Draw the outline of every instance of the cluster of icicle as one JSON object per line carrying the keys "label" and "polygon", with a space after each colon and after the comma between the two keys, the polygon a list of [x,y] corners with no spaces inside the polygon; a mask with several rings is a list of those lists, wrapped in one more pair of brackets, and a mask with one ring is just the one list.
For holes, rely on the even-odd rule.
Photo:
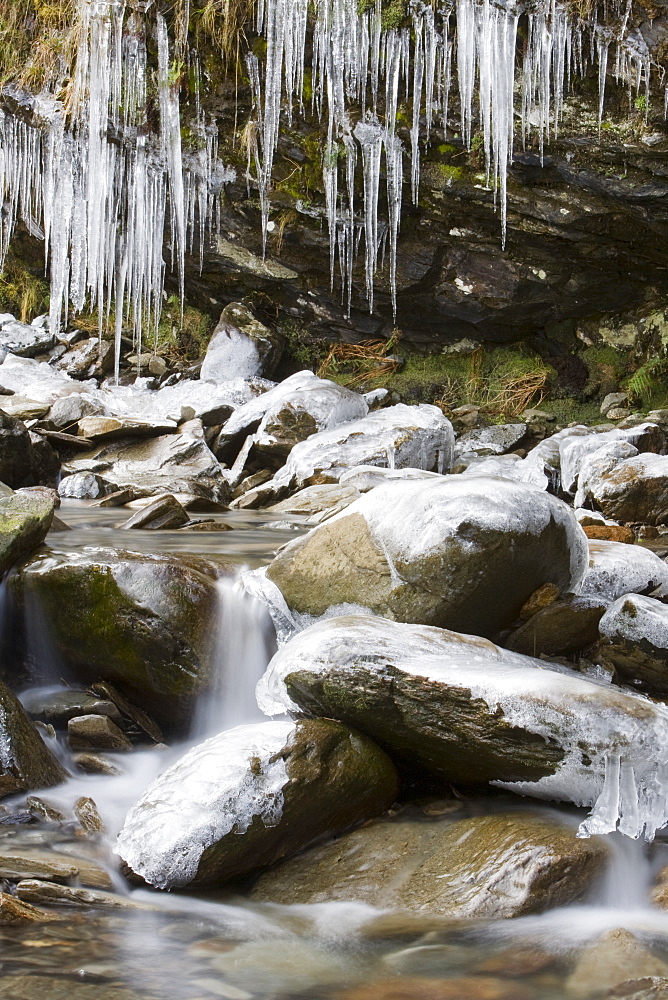
{"label": "cluster of icicle", "polygon": [[[364,233],[367,299],[373,311],[374,279],[380,254],[388,244],[391,299],[396,314],[396,259],[402,200],[404,143],[397,135],[397,112],[403,102],[409,107],[412,202],[418,203],[421,145],[427,145],[434,123],[447,135],[451,80],[456,66],[460,103],[459,132],[470,149],[475,117],[480,122],[486,166],[486,186],[493,189],[500,209],[502,242],[506,239],[506,177],[513,150],[515,113],[520,112],[522,140],[536,128],[542,151],[544,139],[556,134],[571,72],[585,73],[589,63],[598,59],[601,115],[610,44],[617,40],[616,77],[630,86],[649,88],[651,57],[641,36],[626,31],[631,3],[618,12],[622,29],[615,34],[595,23],[574,23],[563,6],[549,0],[528,9],[528,36],[522,65],[521,100],[516,110],[516,62],[518,21],[525,8],[511,1],[459,0],[434,4],[410,0],[411,26],[383,30],[382,0],[374,0],[366,11],[354,0],[259,0],[257,28],[268,41],[263,89],[258,59],[250,54],[248,62],[258,126],[254,159],[265,235],[270,212],[269,191],[283,113],[291,126],[295,106],[304,112],[305,55],[308,41],[307,14],[314,8],[311,73],[313,110],[326,121],[323,175],[330,240],[331,279],[334,284],[337,252],[344,300],[350,312],[353,262],[360,237]],[[364,194],[362,212],[356,215],[355,173],[361,157]],[[380,184],[383,160],[387,207],[386,221],[379,222]],[[478,114],[473,114],[477,90]]]}
{"label": "cluster of icicle", "polygon": [[[451,82],[456,68],[461,111],[456,128],[469,148],[478,120],[485,154],[487,183],[500,207],[502,241],[506,232],[506,176],[513,149],[515,116],[520,116],[522,139],[534,128],[542,144],[557,131],[569,77],[598,60],[601,114],[610,44],[617,42],[615,74],[630,86],[649,88],[651,61],[642,37],[626,30],[628,7],[616,12],[621,28],[616,35],[594,23],[575,23],[555,0],[543,0],[529,9],[520,88],[516,79],[517,24],[523,9],[512,1],[458,0],[434,4],[410,0],[410,27],[384,29],[381,0],[362,10],[358,0],[257,0],[257,29],[267,40],[264,63],[249,54],[248,69],[255,110],[255,145],[250,147],[248,178],[259,188],[265,244],[269,224],[272,171],[282,126],[298,114],[317,114],[327,126],[322,160],[333,285],[338,257],[343,301],[350,313],[354,259],[364,237],[367,299],[373,311],[375,275],[388,247],[390,288],[395,313],[397,250],[404,178],[404,141],[397,133],[397,120],[408,112],[412,199],[418,201],[421,151],[436,124],[448,135]],[[55,333],[67,319],[69,307],[98,309],[100,320],[115,314],[117,365],[121,330],[129,319],[139,346],[143,332],[157,330],[164,288],[163,242],[169,225],[172,261],[183,294],[184,256],[197,237],[202,255],[206,231],[216,224],[222,183],[232,178],[218,161],[216,125],[206,126],[198,104],[191,130],[200,137],[199,152],[183,156],[179,100],[165,20],[157,13],[159,129],[154,135],[147,124],[146,21],[119,0],[79,0],[79,45],[69,120],[57,101],[44,102],[49,124],[40,130],[0,111],[0,193],[5,207],[0,226],[0,266],[17,219],[45,240],[51,279],[51,329]],[[311,54],[312,107],[303,106],[307,53]],[[356,205],[355,184],[359,163],[363,177],[363,205]]]}
{"label": "cluster of icicle", "polygon": [[162,305],[165,271],[163,245],[169,224],[172,260],[183,296],[185,254],[198,235],[202,254],[204,220],[215,219],[216,195],[225,179],[217,159],[217,131],[205,127],[202,114],[194,125],[200,136],[200,151],[183,159],[178,89],[172,77],[167,22],[157,14],[159,131],[153,135],[147,123],[147,54],[144,22],[135,12],[126,17],[124,5],[113,0],[79,0],[79,41],[68,117],[60,101],[42,98],[35,101],[36,125],[0,111],[0,195],[4,204],[0,233],[0,263],[2,267],[17,220],[21,219],[32,233],[44,238],[46,262],[50,271],[50,330],[55,334],[67,323],[70,307],[77,313],[85,307],[98,311],[101,332],[113,313],[116,326],[116,372],[118,368],[122,330],[129,321],[139,351],[143,334],[157,330]]}

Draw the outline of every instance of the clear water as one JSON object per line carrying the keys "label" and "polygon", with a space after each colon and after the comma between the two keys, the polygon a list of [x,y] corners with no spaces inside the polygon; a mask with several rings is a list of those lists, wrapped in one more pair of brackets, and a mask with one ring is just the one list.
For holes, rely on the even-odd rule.
{"label": "clear water", "polygon": [[[0,997],[5,1000],[208,1000],[215,998],[307,1000],[572,1000],[574,987],[569,978],[581,949],[607,931],[625,928],[668,965],[668,913],[648,905],[652,874],[668,862],[668,845],[660,839],[651,847],[616,836],[609,838],[611,850],[607,874],[588,903],[535,916],[495,922],[457,922],[426,914],[385,913],[363,904],[334,902],[305,906],[250,903],[243,889],[195,894],[130,890],[118,871],[112,844],[128,809],[154,777],[179,757],[187,746],[218,730],[253,719],[252,687],[274,650],[266,612],[227,581],[221,582],[219,635],[236,622],[235,643],[214,646],[219,685],[196,715],[188,744],[113,756],[124,773],[117,776],[79,775],[43,797],[66,812],[81,795],[95,799],[107,831],[96,839],[82,840],[65,827],[51,824],[0,825],[0,852],[31,848],[92,857],[109,871],[121,907],[53,910],[59,918],[49,923],[0,927]],[[136,550],[224,555],[244,566],[265,564],[278,546],[304,528],[300,523],[273,525],[270,516],[245,513],[221,515],[235,530],[218,533],[117,531],[127,513],[72,504],[59,512],[73,530],[50,535],[55,549],[116,544]],[[512,795],[463,802],[457,818],[513,806]],[[577,809],[553,809],[554,817],[574,824],[582,817]],[[449,818],[431,818],[417,813],[422,822],[447,822]]]}

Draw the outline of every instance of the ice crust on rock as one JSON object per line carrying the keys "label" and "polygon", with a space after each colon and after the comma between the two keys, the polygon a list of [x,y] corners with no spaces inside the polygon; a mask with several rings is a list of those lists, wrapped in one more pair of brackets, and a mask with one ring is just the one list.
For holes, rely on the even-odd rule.
{"label": "ice crust on rock", "polygon": [[186,886],[195,877],[203,851],[234,829],[241,834],[246,832],[257,816],[266,826],[275,826],[280,819],[283,806],[283,790],[288,780],[286,765],[282,757],[274,758],[286,745],[295,727],[292,721],[274,721],[242,726],[222,733],[193,748],[159,777],[144,793],[128,814],[114,851],[145,881],[159,888]]}
{"label": "ice crust on rock", "polygon": [[486,640],[430,627],[397,623],[369,615],[327,619],[294,636],[274,657],[257,687],[258,706],[268,715],[297,710],[285,687],[285,677],[298,670],[322,675],[333,669],[354,671],[356,665],[385,674],[388,666],[435,683],[470,691],[472,698],[483,700],[491,713],[501,712],[513,726],[539,735],[561,747],[566,754],[554,773],[535,782],[493,782],[518,793],[539,798],[568,801],[592,810],[580,827],[579,836],[607,833],[617,829],[629,837],[653,839],[655,832],[668,824],[668,707],[609,684],[596,682],[559,665],[510,652]]}
{"label": "ice crust on rock", "polygon": [[293,374],[280,383],[270,388],[262,394],[246,401],[236,409],[234,413],[225,424],[220,437],[220,442],[232,440],[236,437],[245,433],[250,433],[256,429],[269,409],[279,405],[284,398],[295,392],[308,387],[319,381],[317,377],[309,369]]}
{"label": "ice crust on rock", "polygon": [[665,449],[665,438],[658,426],[650,422],[646,422],[635,427],[626,429],[618,428],[597,433],[587,429],[589,433],[563,436],[559,444],[562,488],[568,493],[575,493],[578,483],[578,478],[586,459],[603,447],[617,443],[626,442],[637,448],[638,451],[661,451]]}
{"label": "ice crust on rock", "polygon": [[635,644],[646,640],[657,649],[665,650],[668,657],[668,606],[657,600],[647,596],[630,593],[617,599],[606,611],[599,624],[600,634],[614,642],[619,638]]}
{"label": "ice crust on rock", "polygon": [[399,404],[370,413],[362,419],[342,424],[335,428],[315,434],[294,446],[285,465],[277,473],[272,481],[275,486],[304,485],[317,472],[331,481],[338,481],[341,475],[353,467],[368,465],[395,469],[407,467],[442,472],[448,470],[452,464],[454,437],[452,426],[437,407],[425,404],[413,406]]}
{"label": "ice crust on rock", "polygon": [[585,596],[597,596],[613,601],[625,594],[631,593],[648,594],[657,591],[658,596],[668,596],[668,565],[652,551],[639,545],[630,545],[613,541],[591,540],[589,544],[589,565],[579,592]]}
{"label": "ice crust on rock", "polygon": [[607,443],[586,456],[580,465],[574,502],[576,508],[582,507],[592,494],[592,490],[598,481],[623,461],[638,455],[638,449],[627,440],[615,440]]}
{"label": "ice crust on rock", "polygon": [[374,466],[361,465],[350,469],[341,475],[338,483],[356,487],[361,492],[367,492],[376,487],[384,485],[389,482],[441,478],[442,474],[421,469],[409,468],[392,469]]}
{"label": "ice crust on rock", "polygon": [[268,406],[255,435],[255,442],[259,449],[271,450],[281,443],[282,431],[290,440],[290,428],[281,428],[281,416],[283,412],[289,413],[290,422],[298,423],[300,417],[311,418],[314,433],[329,430],[339,426],[365,417],[368,412],[368,404],[363,396],[328,380],[315,378],[306,385],[282,396]]}

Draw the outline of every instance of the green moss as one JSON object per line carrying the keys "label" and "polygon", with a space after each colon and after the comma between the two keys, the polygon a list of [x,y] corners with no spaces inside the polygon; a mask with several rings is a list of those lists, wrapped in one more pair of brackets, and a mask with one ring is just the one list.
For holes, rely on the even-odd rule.
{"label": "green moss", "polygon": [[462,151],[457,148],[459,147],[449,143],[442,143],[435,148],[437,152],[442,155],[448,155],[456,153]]}
{"label": "green moss", "polygon": [[464,176],[464,171],[462,167],[453,166],[449,164],[437,163],[436,167],[447,183],[453,183],[462,180]]}
{"label": "green moss", "polygon": [[600,405],[599,401],[587,402],[570,397],[571,398],[552,399],[548,398],[541,403],[540,409],[555,416],[557,424],[565,426],[571,423],[580,423],[588,425],[596,424],[603,421],[600,412]]}

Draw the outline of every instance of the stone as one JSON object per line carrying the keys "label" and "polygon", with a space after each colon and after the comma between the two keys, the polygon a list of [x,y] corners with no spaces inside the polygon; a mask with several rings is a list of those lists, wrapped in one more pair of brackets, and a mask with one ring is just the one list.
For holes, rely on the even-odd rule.
{"label": "stone", "polygon": [[16,886],[17,899],[25,903],[61,907],[79,907],[83,906],[98,907],[110,907],[128,909],[145,908],[123,896],[112,893],[92,890],[38,879],[26,879],[19,882]]}
{"label": "stone", "polygon": [[527,430],[527,423],[507,424],[493,425],[463,432],[457,440],[455,448],[455,455],[470,453],[482,456],[503,454],[518,446],[526,436]]}
{"label": "stone", "polygon": [[42,434],[29,430],[29,437],[31,444],[31,478],[34,483],[44,485],[55,486],[59,477],[61,464],[59,456],[50,443]]}
{"label": "stone", "polygon": [[161,729],[148,715],[135,705],[130,702],[108,682],[97,682],[92,686],[96,694],[109,699],[125,717],[133,722],[141,729],[157,744],[163,743],[164,739]]}
{"label": "stone", "polygon": [[[212,969],[235,989],[244,987],[243,1000],[251,1000],[256,996],[293,996],[298,995],[314,997],[322,993],[323,988],[348,985],[359,977],[354,965],[344,954],[335,952],[314,942],[294,937],[280,940],[246,941],[210,959]],[[242,1000],[236,993],[220,993],[219,995]]]}
{"label": "stone", "polygon": [[642,454],[621,462],[590,486],[590,495],[593,502],[607,517],[623,522],[640,522],[652,525],[668,524],[668,455]]}
{"label": "stone", "polygon": [[19,612],[30,599],[38,601],[51,628],[51,641],[72,675],[83,683],[108,682],[133,703],[149,713],[171,733],[187,725],[198,694],[205,688],[209,680],[211,627],[217,600],[214,573],[210,564],[194,557],[134,553],[116,549],[91,547],[78,552],[43,552],[24,564],[8,583]]}
{"label": "stone", "polygon": [[668,596],[668,565],[651,550],[641,545],[631,546],[621,542],[602,540],[589,540],[589,565],[579,591],[581,596],[591,596],[604,598],[611,602],[628,593],[652,594],[655,590],[658,596]]}
{"label": "stone", "polygon": [[362,902],[378,908],[478,919],[506,919],[573,903],[588,892],[606,864],[607,852],[603,839],[578,840],[573,829],[556,822],[554,817],[518,812],[454,821],[419,822],[407,820],[377,821],[286,862],[261,876],[251,893],[254,901],[288,904],[311,904],[333,900]]}
{"label": "stone", "polygon": [[48,350],[53,346],[55,337],[49,332],[48,327],[24,323],[7,314],[3,314],[0,318],[0,349],[20,357],[33,357]]}
{"label": "stone", "polygon": [[55,756],[45,744],[16,697],[4,683],[0,681],[0,786],[0,798],[17,792],[54,786],[65,780],[67,773]]}
{"label": "stone", "polygon": [[184,757],[158,777],[129,812],[115,849],[132,873],[158,888],[214,886],[263,868],[301,850],[325,833],[338,832],[384,811],[394,800],[398,791],[397,773],[388,757],[366,737],[330,719],[256,723],[224,732],[188,752]]}
{"label": "stone", "polygon": [[601,403],[600,412],[603,417],[607,416],[609,411],[614,408],[623,407],[628,403],[629,398],[627,393],[621,392],[613,392],[606,395]]}
{"label": "stone", "polygon": [[562,656],[577,652],[597,641],[599,621],[606,610],[607,602],[600,598],[572,596],[555,602],[540,610],[506,637],[504,644],[507,648],[521,654],[537,657],[544,655],[549,656]]}
{"label": "stone", "polygon": [[75,434],[78,423],[84,418],[100,413],[102,404],[81,393],[72,393],[55,399],[48,410],[48,425],[55,430],[66,431],[70,430]]}
{"label": "stone", "polygon": [[5,892],[0,892],[0,926],[19,926],[23,925],[48,922],[57,919],[55,916]]}
{"label": "stone", "polygon": [[355,486],[337,484],[325,484],[308,487],[294,494],[290,498],[268,507],[267,511],[279,514],[303,515],[312,518],[319,514],[328,516],[344,509],[361,496],[360,492]]}
{"label": "stone", "polygon": [[[623,442],[637,449],[639,453],[648,452],[662,454],[666,448],[666,436],[657,424],[646,422],[632,428],[597,431],[577,426],[559,438],[559,448],[562,488],[569,493],[575,493],[578,483],[578,479],[585,460],[595,452],[606,446]],[[579,501],[576,506],[582,506]]]}
{"label": "stone", "polygon": [[97,474],[82,472],[64,476],[58,486],[58,493],[62,498],[81,499],[96,499],[111,493],[114,487],[109,481]]}
{"label": "stone", "polygon": [[36,401],[19,395],[14,395],[10,398],[4,398],[2,401],[2,408],[3,412],[10,416],[22,421],[31,421],[38,420],[49,412],[49,403]]}
{"label": "stone", "polygon": [[612,541],[627,544],[635,544],[636,538],[632,529],[626,526],[614,525],[585,525],[584,528],[585,535],[590,539]]}
{"label": "stone", "polygon": [[319,381],[312,371],[305,370],[294,374],[261,394],[249,399],[237,408],[226,422],[216,440],[213,449],[217,457],[231,463],[238,453],[241,446],[246,438],[257,430],[266,412],[271,408],[279,405],[281,400],[292,393]]}
{"label": "stone", "polygon": [[534,487],[497,478],[452,476],[387,484],[365,494],[341,512],[284,547],[267,568],[267,578],[279,588],[292,612],[318,616],[337,605],[354,604],[398,621],[435,625],[490,637],[514,621],[527,598],[542,584],[554,583],[562,593],[576,590],[586,570],[587,541],[573,514],[563,502]]}
{"label": "stone", "polygon": [[58,853],[46,850],[41,851],[30,849],[25,851],[15,851],[0,854],[0,877],[14,881],[34,878],[39,879],[44,878],[57,882],[65,882],[76,880],[82,885],[95,888],[112,889],[111,878],[106,870],[88,859]]}
{"label": "stone", "polygon": [[607,996],[611,1000],[668,1000],[668,977],[647,976],[639,979],[628,980],[612,990]]}
{"label": "stone", "polygon": [[621,421],[631,416],[631,410],[627,407],[613,407],[607,411],[606,418],[609,420]]}
{"label": "stone", "polygon": [[636,594],[628,594],[621,597],[611,605],[601,619],[599,629],[602,639],[601,652],[605,660],[613,664],[616,672],[622,681],[639,686],[654,697],[665,698],[668,694],[668,605],[649,597]]}
{"label": "stone", "polygon": [[201,369],[201,379],[217,383],[239,377],[244,379],[259,376],[271,377],[279,362],[283,351],[284,341],[280,334],[261,323],[243,303],[232,302],[225,307],[208,345]]}
{"label": "stone", "polygon": [[[137,1000],[136,988],[127,988],[110,984],[104,981],[83,982],[72,979],[39,974],[34,975],[28,974],[9,975],[3,973],[2,987],[3,991],[3,1000],[56,1000]],[[154,995],[143,991],[142,1000],[158,1000]],[[59,915],[53,915],[52,919],[63,918]]]}
{"label": "stone", "polygon": [[69,745],[72,750],[103,749],[118,751],[130,750],[132,746],[131,742],[125,735],[107,716],[99,715],[84,715],[69,719],[67,728]]}
{"label": "stone", "polygon": [[548,583],[542,585],[534,591],[524,603],[521,608],[519,614],[519,618],[525,621],[529,619],[534,615],[543,610],[558,600],[561,594],[559,587],[552,583]]}
{"label": "stone", "polygon": [[269,470],[261,470],[256,473],[250,475],[243,479],[234,490],[232,495],[234,499],[243,495],[250,490],[262,485],[272,478],[272,472]]}
{"label": "stone", "polygon": [[126,521],[119,525],[119,529],[171,530],[181,527],[189,521],[189,515],[173,495],[168,494],[158,498],[134,514]]}
{"label": "stone", "polygon": [[53,364],[56,371],[65,373],[75,380],[100,379],[114,370],[114,347],[112,342],[101,340],[97,337],[93,337],[79,343],[68,351]]}
{"label": "stone", "polygon": [[345,423],[331,430],[321,431],[295,445],[289,455],[286,463],[276,474],[273,481],[276,487],[294,489],[316,484],[337,482],[342,474],[355,466],[368,465],[400,469],[407,467],[443,472],[448,470],[452,463],[454,440],[452,426],[437,407],[424,404],[413,406],[398,404],[370,413],[362,419]]}
{"label": "stone", "polygon": [[[278,650],[256,688],[257,704],[265,714],[274,716],[287,711],[309,716],[337,718],[375,740],[410,778],[427,773],[456,786],[479,787],[489,782],[531,797],[564,799],[595,807],[579,828],[582,836],[614,830],[624,808],[624,830],[634,837],[646,824],[648,833],[668,820],[656,798],[655,789],[668,736],[665,707],[617,687],[598,683],[567,667],[504,650],[486,640],[430,627],[404,624],[363,614],[328,618],[296,634]],[[616,753],[623,755],[625,765],[633,770],[635,783],[630,802],[623,788],[612,805],[603,790],[603,776],[609,769],[609,758]],[[637,825],[627,822],[633,808]]]}
{"label": "stone", "polygon": [[15,488],[25,485],[31,485],[33,481],[33,465],[32,446],[28,430],[21,421],[7,414],[4,410],[0,408],[0,481],[10,487]]}
{"label": "stone", "polygon": [[361,465],[353,467],[342,474],[339,480],[340,485],[351,486],[355,488],[361,493],[367,492],[375,487],[398,481],[440,478],[440,474],[422,469],[408,468],[395,469]]}
{"label": "stone", "polygon": [[94,774],[115,776],[123,773],[121,769],[114,763],[106,758],[102,755],[98,754],[84,752],[73,755],[73,762],[83,771],[88,774]]}
{"label": "stone", "polygon": [[22,694],[22,704],[30,716],[58,727],[63,726],[72,718],[86,714],[105,715],[118,724],[122,719],[117,707],[111,700],[103,699],[84,691],[63,688],[59,691],[53,692],[48,689],[44,692],[34,688]]}
{"label": "stone", "polygon": [[222,476],[220,465],[206,443],[200,420],[191,420],[181,425],[178,432],[145,439],[130,438],[101,443],[84,457],[67,461],[62,470],[67,474],[82,472],[100,475],[110,482],[116,491],[126,487],[144,489],[154,494],[175,493],[196,493],[201,489],[210,498],[221,503],[227,503],[231,491]]}
{"label": "stone", "polygon": [[54,505],[52,500],[43,494],[30,495],[17,493],[0,493],[0,575],[4,575],[13,565],[23,559],[43,542],[51,526],[54,513]]}
{"label": "stone", "polygon": [[105,827],[98,810],[95,801],[91,798],[86,796],[82,796],[74,803],[74,814],[82,829],[89,835],[97,835],[105,832]]}
{"label": "stone", "polygon": [[584,949],[566,983],[566,992],[572,996],[587,998],[603,995],[630,980],[654,976],[663,977],[668,976],[668,964],[652,954],[629,930],[619,928],[605,933],[595,942]]}
{"label": "stone", "polygon": [[254,436],[254,446],[259,452],[285,460],[294,446],[314,434],[332,429],[346,423],[364,418],[368,412],[368,404],[363,396],[328,380],[315,379],[306,386],[282,396],[267,409]]}
{"label": "stone", "polygon": [[532,996],[523,984],[486,976],[460,976],[438,979],[430,977],[404,976],[388,979],[379,979],[370,983],[339,993],[339,1000],[532,1000]]}
{"label": "stone", "polygon": [[651,899],[652,905],[656,906],[664,910],[668,910],[668,866],[662,868],[657,875],[651,891]]}
{"label": "stone", "polygon": [[170,420],[152,421],[129,417],[117,417],[93,415],[82,417],[78,423],[78,435],[97,442],[112,440],[120,438],[142,437],[155,437],[177,430],[177,421]]}

